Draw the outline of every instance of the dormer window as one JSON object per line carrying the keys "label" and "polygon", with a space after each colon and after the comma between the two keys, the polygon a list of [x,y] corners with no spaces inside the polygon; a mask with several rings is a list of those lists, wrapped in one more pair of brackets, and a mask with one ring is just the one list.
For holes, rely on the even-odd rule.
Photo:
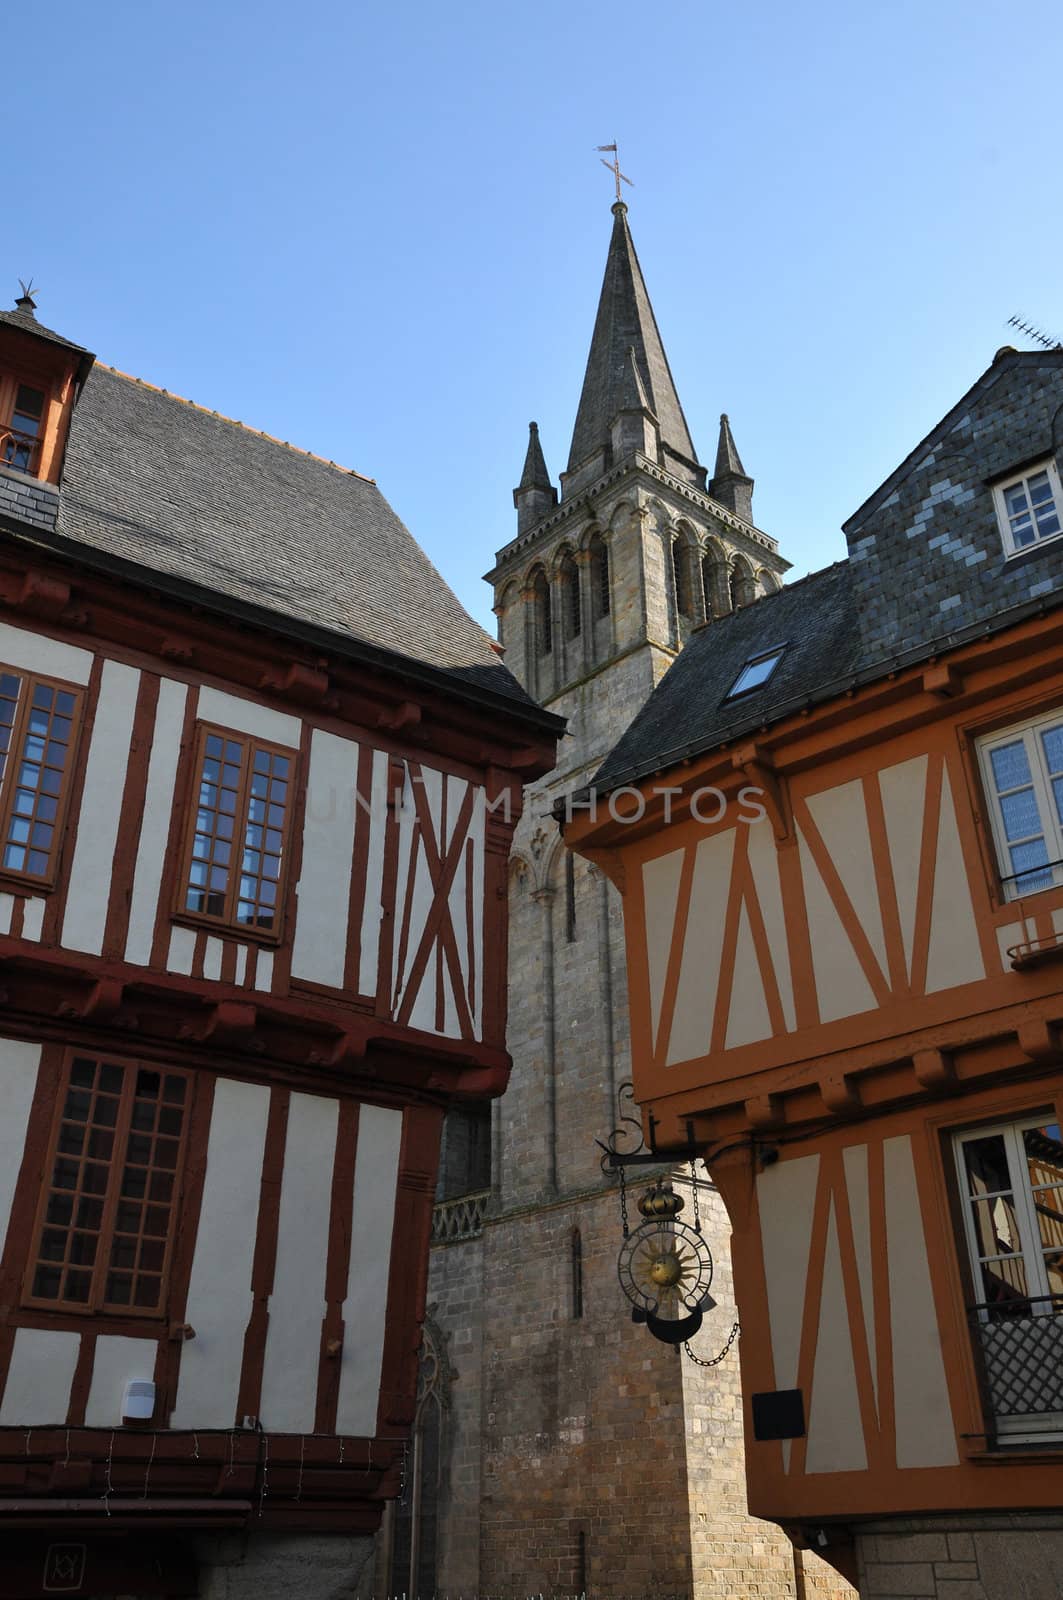
{"label": "dormer window", "polygon": [[1063,496],[1058,469],[1054,460],[1048,459],[1019,474],[994,484],[993,491],[998,522],[1007,554],[1014,555],[1043,541],[1058,537],[1063,531]]}
{"label": "dormer window", "polygon": [[750,657],[742,668],[730,690],[724,699],[728,701],[757,689],[767,683],[774,673],[787,647],[783,645]]}
{"label": "dormer window", "polygon": [[[46,407],[46,396],[44,391],[16,380],[9,380],[6,385],[0,385],[0,439],[0,461],[23,472],[34,474],[38,470]],[[9,391],[5,396],[1,391],[5,388]]]}

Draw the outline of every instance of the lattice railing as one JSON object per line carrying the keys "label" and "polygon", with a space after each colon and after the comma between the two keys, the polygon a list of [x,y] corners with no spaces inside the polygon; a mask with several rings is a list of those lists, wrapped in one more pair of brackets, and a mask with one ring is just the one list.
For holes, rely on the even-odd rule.
{"label": "lattice railing", "polygon": [[1054,1413],[1063,1413],[1063,1297],[1051,1296],[972,1308],[971,1325],[981,1348],[991,1410],[997,1423],[1020,1417],[1042,1417]]}
{"label": "lattice railing", "polygon": [[433,1210],[431,1243],[448,1243],[477,1237],[482,1231],[485,1208],[491,1191],[486,1189],[438,1203]]}

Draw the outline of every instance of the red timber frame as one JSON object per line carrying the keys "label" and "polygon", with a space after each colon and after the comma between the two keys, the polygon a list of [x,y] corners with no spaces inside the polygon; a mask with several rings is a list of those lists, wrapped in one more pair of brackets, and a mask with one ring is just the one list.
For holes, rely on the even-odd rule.
{"label": "red timber frame", "polygon": [[[98,653],[83,693],[81,727],[57,882],[47,894],[40,943],[20,938],[27,885],[0,883],[16,900],[10,933],[0,936],[0,1034],[42,1044],[41,1070],[0,1273],[0,1375],[7,1375],[17,1327],[65,1328],[81,1335],[65,1425],[0,1429],[0,1529],[216,1527],[371,1532],[399,1486],[414,1403],[439,1135],[451,1099],[498,1095],[509,1077],[505,1032],[506,862],[525,782],[554,764],[551,718],[502,718],[497,708],[381,664],[375,667],[165,598],[116,577],[36,553],[28,569],[12,541],[0,548],[0,601],[12,623]],[[179,1226],[173,1239],[165,1315],[154,1374],[162,1419],[176,1395],[215,1084],[220,1077],[267,1085],[271,1094],[252,1291],[239,1385],[239,1416],[258,1413],[277,1232],[284,1122],[292,1090],[331,1095],[339,1109],[314,1431],[302,1437],[227,1426],[214,1431],[85,1427],[95,1343],[101,1334],[146,1334],[145,1318],[18,1305],[64,1061],[71,1046],[89,1055],[181,1071],[191,1078]],[[413,1029],[374,996],[357,994],[358,952],[348,953],[342,991],[289,980],[312,726],[359,740],[364,764],[381,749],[397,774],[420,762],[485,788],[488,804],[484,866],[484,959],[481,1037],[445,1038]],[[200,929],[189,975],[160,970],[170,936],[183,835],[191,800],[200,684],[302,716],[281,940],[256,939],[254,930]],[[379,1410],[373,1439],[335,1435],[341,1347],[359,1105],[367,1103],[403,1112]],[[141,670],[119,831],[100,957],[61,948],[60,939],[104,656]],[[126,931],[161,678],[188,684],[181,754],[150,968],[125,962]],[[436,892],[430,918],[446,962],[452,959],[447,892],[468,873],[464,844],[432,857],[431,831],[420,829]],[[268,944],[275,964],[271,992],[253,988],[255,954]],[[204,949],[212,934],[226,943],[218,981],[204,977]],[[362,921],[357,853],[351,891],[352,928]],[[382,951],[397,934],[397,907],[380,930]],[[247,971],[238,984],[234,939],[247,946]],[[385,874],[398,847],[396,819],[390,817]]]}

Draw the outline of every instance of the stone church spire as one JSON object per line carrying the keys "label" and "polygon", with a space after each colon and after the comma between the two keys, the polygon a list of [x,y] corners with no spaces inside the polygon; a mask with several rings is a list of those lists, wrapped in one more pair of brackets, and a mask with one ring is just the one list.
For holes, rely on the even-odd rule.
{"label": "stone church spire", "polygon": [[563,495],[575,493],[602,473],[615,459],[614,424],[619,414],[632,409],[633,384],[630,364],[633,359],[641,408],[654,419],[657,463],[683,480],[704,488],[705,470],[700,466],[669,367],[627,221],[627,206],[618,200],[612,207],[614,223],[594,330],[571,445],[567,472],[562,477]]}

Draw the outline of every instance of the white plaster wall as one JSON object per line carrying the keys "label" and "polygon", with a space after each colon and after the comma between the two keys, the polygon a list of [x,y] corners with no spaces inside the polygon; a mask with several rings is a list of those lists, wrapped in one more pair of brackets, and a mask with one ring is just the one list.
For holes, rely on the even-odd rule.
{"label": "white plaster wall", "polygon": [[92,1375],[85,1416],[85,1425],[116,1428],[121,1425],[125,1384],[131,1380],[153,1381],[158,1344],[156,1340],[100,1334],[96,1341]]}
{"label": "white plaster wall", "polygon": [[338,1433],[372,1436],[376,1430],[385,1325],[385,1317],[402,1127],[402,1113],[363,1104],[360,1109],[356,1158],[350,1264],[343,1314],[345,1332],[341,1363],[337,1424]]}
{"label": "white plaster wall", "polygon": [[325,1312],[325,1279],[339,1104],[333,1099],[293,1092],[290,1101],[280,1205],[274,1281],[270,1302],[260,1407],[263,1428],[275,1432],[312,1432],[315,1418],[321,1327]]}
{"label": "white plaster wall", "polygon": [[0,1042],[0,1183],[0,1256],[5,1241],[15,1189],[21,1165],[28,1123],[39,1070],[40,1045],[5,1039]]}
{"label": "white plaster wall", "polygon": [[297,887],[298,904],[292,955],[292,976],[338,988],[343,988],[355,831],[368,825],[368,816],[356,806],[359,748],[358,744],[316,728],[312,735],[300,881]]}
{"label": "white plaster wall", "polygon": [[297,750],[300,744],[301,726],[300,719],[211,687],[203,687],[200,691],[198,705],[198,718],[202,721],[215,724],[252,737]]}
{"label": "white plaster wall", "polygon": [[93,661],[93,655],[88,651],[4,622],[0,624],[0,661],[18,670],[46,675],[83,686],[88,683]]}
{"label": "white plaster wall", "polygon": [[155,923],[174,799],[182,730],[187,698],[186,685],[164,678],[160,685],[130,906],[125,955],[128,962],[147,964],[150,959]]}
{"label": "white plaster wall", "polygon": [[185,1316],[197,1335],[183,1345],[177,1397],[171,1427],[232,1427],[235,1421],[245,1331],[251,1308],[251,1278],[270,1091],[264,1087],[219,1079],[215,1089],[203,1196]]}
{"label": "white plaster wall", "polygon": [[82,1338],[77,1332],[20,1328],[16,1331],[12,1355],[0,1411],[0,1426],[30,1426],[65,1425],[73,1378]]}
{"label": "white plaster wall", "polygon": [[109,660],[104,665],[85,777],[75,851],[71,867],[61,942],[66,947],[97,954],[102,951],[114,857],[140,677],[138,670]]}

